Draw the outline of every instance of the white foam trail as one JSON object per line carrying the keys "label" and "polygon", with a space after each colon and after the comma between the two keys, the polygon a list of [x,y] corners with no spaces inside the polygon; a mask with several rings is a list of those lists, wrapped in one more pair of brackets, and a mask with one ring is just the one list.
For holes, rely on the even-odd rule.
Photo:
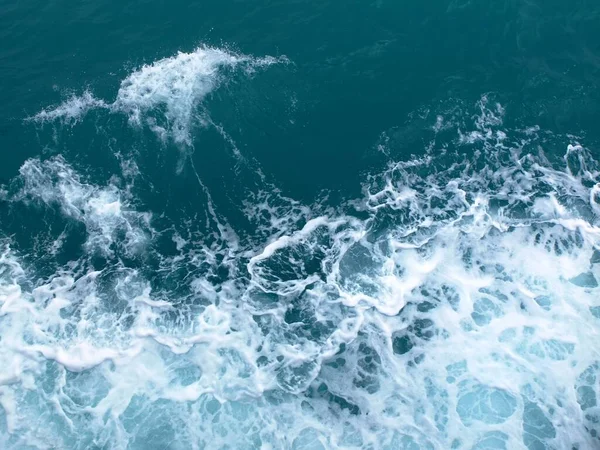
{"label": "white foam trail", "polygon": [[110,106],[102,100],[95,98],[91,92],[85,91],[81,96],[73,95],[68,99],[57,107],[44,109],[29,119],[41,123],[52,122],[58,120],[67,124],[73,124],[81,121],[90,110],[97,109],[106,109]]}
{"label": "white foam trail", "polygon": [[[514,131],[503,126],[504,109],[485,97],[458,123],[436,111],[431,126],[437,134],[422,158],[394,163],[366,181],[359,215],[348,204],[336,211],[302,206],[271,191],[255,192],[246,205],[258,235],[245,239],[243,233],[230,234],[210,196],[208,235],[186,230],[172,236],[178,254],[160,259],[159,270],[129,267],[118,258],[102,270],[89,270],[84,261],[39,280],[35,264],[6,244],[0,259],[0,400],[6,421],[0,423],[3,448],[66,448],[225,448],[320,449],[339,448],[445,450],[595,448],[599,441],[600,352],[598,348],[600,309],[600,221],[597,196],[600,167],[581,142],[565,141],[565,158],[552,165],[540,149],[544,142],[537,127]],[[46,162],[31,160],[21,168],[20,189],[11,201],[59,209],[66,218],[86,224],[86,234],[121,243],[114,229],[141,227],[131,199],[115,187],[93,185],[59,158]],[[162,276],[173,282],[163,290],[155,278]],[[40,417],[46,418],[46,427],[30,427]]]}
{"label": "white foam trail", "polygon": [[227,80],[227,69],[231,70],[240,69],[249,76],[257,70],[276,64],[288,62],[285,57],[278,58],[268,57],[256,58],[215,48],[202,46],[189,53],[179,52],[171,57],[164,58],[142,67],[128,75],[122,82],[114,102],[110,103],[97,99],[87,90],[82,96],[73,96],[57,107],[45,109],[30,119],[40,123],[59,121],[70,124],[78,122],[92,109],[107,109],[114,113],[122,113],[128,115],[130,123],[139,126],[147,126],[162,139],[168,138],[179,144],[191,144],[191,129],[194,123],[199,123],[199,106],[205,98]]}

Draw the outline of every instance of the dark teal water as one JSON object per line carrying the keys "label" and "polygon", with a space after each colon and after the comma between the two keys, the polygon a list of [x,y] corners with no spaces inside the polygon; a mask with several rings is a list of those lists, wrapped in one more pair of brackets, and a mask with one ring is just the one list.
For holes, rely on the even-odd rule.
{"label": "dark teal water", "polygon": [[592,449],[599,446],[600,221],[600,4],[588,1],[374,1],[64,2],[25,1],[0,3],[0,145],[2,149],[0,213],[0,447],[59,449],[335,449]]}

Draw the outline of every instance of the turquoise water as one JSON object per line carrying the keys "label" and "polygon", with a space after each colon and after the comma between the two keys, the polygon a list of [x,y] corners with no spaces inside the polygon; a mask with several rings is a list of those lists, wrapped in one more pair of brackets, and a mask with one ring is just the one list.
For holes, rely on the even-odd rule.
{"label": "turquoise water", "polygon": [[0,5],[0,142],[3,152],[0,181],[0,448],[15,449],[546,449],[592,449],[600,447],[600,287],[600,5],[585,1],[377,1],[369,2],[130,2],[13,2]]}

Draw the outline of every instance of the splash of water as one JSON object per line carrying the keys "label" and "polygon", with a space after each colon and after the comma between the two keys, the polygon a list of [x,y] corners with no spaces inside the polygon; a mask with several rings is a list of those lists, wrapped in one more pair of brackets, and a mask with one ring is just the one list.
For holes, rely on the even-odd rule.
{"label": "splash of water", "polygon": [[[27,161],[5,201],[43,217],[53,211],[63,219],[67,236],[81,223],[85,229],[81,255],[42,277],[37,262],[5,238],[0,265],[0,325],[2,330],[0,403],[4,413],[0,434],[4,448],[249,448],[512,449],[593,448],[598,445],[600,356],[596,345],[599,327],[600,227],[600,166],[580,141],[544,133],[537,128],[513,129],[504,127],[504,108],[485,97],[471,110],[435,113],[431,122],[433,139],[421,156],[391,163],[365,181],[363,198],[331,209],[294,202],[263,183],[244,202],[257,234],[248,236],[228,224],[199,178],[208,198],[207,227],[214,232],[201,234],[174,224],[169,232],[157,230],[151,215],[140,211],[122,182],[97,187],[60,158]],[[188,126],[192,107],[213,88],[218,66],[232,64],[235,56],[221,54],[179,55],[133,72],[122,84],[114,106],[137,122],[161,111],[177,130]],[[565,140],[564,159],[553,159],[542,150]],[[157,242],[170,236],[175,250],[167,255]],[[57,247],[56,231],[48,230],[46,245]],[[382,139],[385,154],[393,155],[391,140]],[[103,248],[101,265],[96,260],[93,248]],[[129,252],[130,246],[143,245],[144,252]]]}
{"label": "splash of water", "polygon": [[80,96],[73,95],[63,103],[56,107],[43,110],[29,119],[38,123],[43,123],[59,121],[64,124],[73,124],[79,122],[92,109],[104,109],[114,113],[126,114],[131,123],[139,126],[146,125],[162,140],[171,139],[176,143],[191,145],[191,128],[196,123],[202,122],[202,118],[198,113],[198,109],[205,97],[215,90],[226,80],[227,70],[240,70],[249,77],[257,70],[276,64],[289,62],[285,57],[275,58],[270,56],[258,58],[230,52],[217,48],[202,46],[190,53],[180,52],[174,56],[161,59],[134,71],[122,81],[115,101],[111,103],[95,98],[91,92],[87,91]]}

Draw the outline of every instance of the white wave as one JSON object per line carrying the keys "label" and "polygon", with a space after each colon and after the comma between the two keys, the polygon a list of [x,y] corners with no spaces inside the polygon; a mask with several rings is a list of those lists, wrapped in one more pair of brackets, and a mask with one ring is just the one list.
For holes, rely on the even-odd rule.
{"label": "white wave", "polygon": [[142,119],[149,112],[160,106],[165,108],[164,115],[175,141],[189,143],[189,130],[197,105],[204,97],[215,89],[220,81],[220,70],[226,67],[233,67],[247,59],[218,49],[200,48],[191,53],[179,52],[176,56],[159,60],[132,73],[122,82],[113,109],[125,112],[135,124],[142,125]]}
{"label": "white wave", "polygon": [[[503,108],[484,98],[478,105],[474,120],[452,124],[453,116],[433,120],[444,124],[445,137],[454,126],[454,154],[444,137],[436,135],[426,155],[417,160],[397,162],[367,180],[359,216],[349,207],[337,211],[307,207],[270,192],[257,192],[245,205],[263,243],[258,247],[237,237],[230,246],[192,235],[172,234],[178,254],[161,260],[160,270],[150,273],[118,264],[96,271],[64,268],[47,279],[38,280],[25,258],[6,247],[0,259],[0,325],[3,331],[0,352],[0,402],[7,418],[0,431],[4,448],[18,448],[23,435],[31,447],[122,448],[247,448],[513,449],[594,448],[598,445],[600,354],[597,349],[600,309],[600,227],[597,200],[599,166],[582,143],[567,139],[561,165],[549,164],[537,129],[511,130],[503,125]],[[23,167],[21,198],[58,206],[66,217],[85,223],[90,232],[116,240],[113,230],[137,218],[129,200],[115,188],[94,186],[59,159],[29,162]],[[166,272],[174,290],[153,288],[158,272]],[[29,426],[38,417],[50,418],[46,427]],[[210,210],[216,227],[222,226],[216,208]],[[190,288],[186,297],[178,295],[181,284]]]}
{"label": "white wave", "polygon": [[[504,109],[483,99],[472,130],[458,132],[457,144],[483,147],[469,160],[458,154],[454,163],[436,155],[435,142],[424,165],[398,163],[368,183],[366,205],[372,217],[360,225],[339,217],[318,218],[294,233],[280,237],[252,259],[248,269],[260,291],[291,295],[310,288],[318,316],[333,319],[332,304],[326,301],[333,287],[338,299],[357,313],[352,334],[334,333],[330,338],[350,339],[352,349],[333,356],[325,345],[316,353],[323,363],[319,374],[302,371],[293,378],[303,391],[324,382],[324,396],[336,395],[370,415],[347,420],[359,429],[358,446],[373,445],[378,448],[568,448],[597,446],[597,381],[600,355],[594,345],[598,335],[598,290],[600,234],[594,190],[599,178],[598,165],[580,144],[568,144],[565,168],[550,168],[543,155],[536,155],[536,133],[501,130]],[[323,250],[320,266],[328,276],[325,284],[304,270],[299,255],[312,256]],[[317,427],[312,445],[328,448],[337,445],[344,431]],[[370,423],[378,423],[379,437],[366,432]],[[334,360],[334,369],[324,362]],[[315,350],[302,349],[306,356]]]}
{"label": "white wave", "polygon": [[258,58],[210,47],[203,46],[189,53],[179,52],[171,57],[164,58],[142,67],[128,75],[121,83],[116,98],[112,103],[97,99],[87,90],[82,96],[73,96],[57,107],[46,109],[33,116],[31,120],[41,123],[50,122],[57,120],[71,124],[80,121],[91,109],[105,109],[115,113],[127,114],[131,123],[138,126],[146,125],[162,139],[167,137],[179,144],[191,144],[190,128],[198,121],[199,112],[198,108],[204,98],[220,86],[228,77],[226,70],[240,69],[248,75],[252,75],[255,71],[275,64],[288,62],[285,57],[275,58],[270,56]]}

